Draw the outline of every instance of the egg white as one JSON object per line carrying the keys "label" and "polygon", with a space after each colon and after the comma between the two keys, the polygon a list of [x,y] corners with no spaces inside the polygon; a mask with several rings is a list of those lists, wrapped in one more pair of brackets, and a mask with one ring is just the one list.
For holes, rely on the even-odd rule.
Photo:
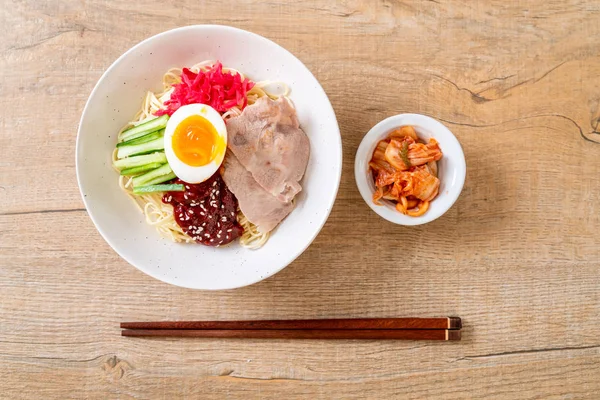
{"label": "egg white", "polygon": [[191,183],[200,183],[210,178],[219,168],[225,156],[226,145],[222,153],[217,154],[211,162],[202,166],[190,166],[178,158],[173,149],[172,141],[175,130],[180,123],[187,118],[194,115],[198,115],[207,119],[212,125],[225,144],[227,144],[227,131],[226,126],[220,114],[210,106],[202,104],[190,104],[181,107],[175,111],[167,123],[164,136],[164,145],[166,157],[171,168],[177,177],[186,182]]}

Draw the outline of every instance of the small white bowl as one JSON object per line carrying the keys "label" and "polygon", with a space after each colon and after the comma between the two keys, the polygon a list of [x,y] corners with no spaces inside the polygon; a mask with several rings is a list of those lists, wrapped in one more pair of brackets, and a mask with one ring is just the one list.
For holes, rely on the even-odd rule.
{"label": "small white bowl", "polygon": [[[381,217],[391,222],[401,225],[421,225],[435,220],[449,210],[458,198],[463,188],[466,172],[466,164],[463,151],[458,140],[447,127],[430,117],[418,114],[399,114],[388,118],[375,125],[364,137],[357,151],[355,161],[355,177],[358,188],[365,202]],[[420,139],[427,141],[431,138],[435,138],[439,143],[443,156],[438,163],[438,176],[441,182],[438,196],[432,201],[428,210],[423,216],[414,217],[405,215],[397,211],[391,202],[382,199],[381,205],[376,205],[372,199],[375,189],[375,185],[368,165],[372,157],[373,152],[378,142],[386,138],[391,131],[399,127],[408,125],[414,127]]]}

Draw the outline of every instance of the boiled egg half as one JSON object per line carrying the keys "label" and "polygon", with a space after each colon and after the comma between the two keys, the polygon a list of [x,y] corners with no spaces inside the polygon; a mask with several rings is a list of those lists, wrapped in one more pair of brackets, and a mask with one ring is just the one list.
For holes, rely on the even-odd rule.
{"label": "boiled egg half", "polygon": [[173,113],[166,126],[164,137],[164,147],[168,163],[177,177],[188,183],[200,183],[208,179],[218,170],[224,159],[227,146],[227,133],[226,126],[220,114],[210,106],[202,104],[190,104],[181,107]]}

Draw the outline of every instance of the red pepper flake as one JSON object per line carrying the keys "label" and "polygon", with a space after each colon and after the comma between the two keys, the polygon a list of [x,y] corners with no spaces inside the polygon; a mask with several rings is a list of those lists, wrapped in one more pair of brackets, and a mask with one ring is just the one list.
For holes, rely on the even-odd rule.
{"label": "red pepper flake", "polygon": [[234,107],[239,105],[242,110],[247,104],[247,92],[254,86],[254,82],[252,82],[246,78],[243,81],[239,73],[223,72],[221,62],[216,62],[208,71],[201,71],[197,74],[187,68],[183,69],[181,77],[181,83],[173,85],[174,89],[169,100],[165,101],[166,108],[158,110],[154,115],[159,116],[166,114],[170,116],[180,107],[184,105],[196,103],[206,104],[220,112],[225,112]]}

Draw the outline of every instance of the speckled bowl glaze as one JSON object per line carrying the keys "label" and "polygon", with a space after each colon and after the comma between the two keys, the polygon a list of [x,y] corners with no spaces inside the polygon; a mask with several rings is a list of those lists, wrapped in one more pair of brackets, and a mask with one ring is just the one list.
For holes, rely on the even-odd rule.
{"label": "speckled bowl glaze", "polygon": [[[188,288],[214,290],[242,287],[263,280],[287,266],[310,245],[326,221],[334,203],[340,182],[342,159],[341,139],[336,117],[327,96],[314,76],[294,55],[275,43],[261,36],[232,27],[212,25],[196,25],[170,30],[147,39],[130,49],[114,62],[102,76],[91,93],[81,117],[76,146],[76,166],[78,182],[88,213],[102,236],[121,257],[140,270],[161,281]],[[161,238],[118,186],[118,176],[111,166],[111,156],[119,129],[130,120],[139,108],[146,90],[161,90],[163,73],[172,67],[190,66],[206,59],[220,60],[225,66],[236,68],[255,81],[272,80],[286,82],[291,89],[290,97],[296,106],[300,123],[311,142],[311,156],[302,182],[303,190],[298,196],[295,209],[272,234],[265,246],[258,250],[249,250],[234,244],[217,249],[191,244],[177,244]]]}

